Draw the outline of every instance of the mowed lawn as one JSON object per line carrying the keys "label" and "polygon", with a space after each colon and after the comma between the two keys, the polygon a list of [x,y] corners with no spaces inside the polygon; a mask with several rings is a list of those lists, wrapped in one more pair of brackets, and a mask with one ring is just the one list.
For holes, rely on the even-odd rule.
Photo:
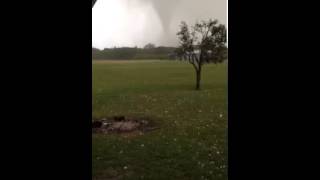
{"label": "mowed lawn", "polygon": [[142,61],[93,61],[93,118],[99,118],[117,115],[134,116],[151,116],[160,128],[145,134],[133,137],[125,137],[117,135],[111,135],[93,134],[92,158],[93,164],[93,179],[151,179],[180,180],[191,179],[198,180],[203,179],[224,180],[228,179],[227,174],[228,165],[227,128],[227,64],[212,64],[203,66],[201,91],[195,91],[195,73],[191,64],[178,61]]}

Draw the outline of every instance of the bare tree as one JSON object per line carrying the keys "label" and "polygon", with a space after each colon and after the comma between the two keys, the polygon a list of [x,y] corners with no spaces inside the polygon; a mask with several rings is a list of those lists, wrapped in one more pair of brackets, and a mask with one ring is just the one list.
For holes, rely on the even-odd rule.
{"label": "bare tree", "polygon": [[176,53],[180,60],[187,60],[194,67],[196,74],[196,90],[200,90],[200,86],[202,66],[207,63],[220,63],[227,59],[226,34],[226,29],[224,25],[218,24],[218,20],[211,20],[211,19],[207,21],[198,22],[193,26],[189,28],[185,22],[181,22],[180,30],[177,34],[180,41],[180,45],[177,49]]}

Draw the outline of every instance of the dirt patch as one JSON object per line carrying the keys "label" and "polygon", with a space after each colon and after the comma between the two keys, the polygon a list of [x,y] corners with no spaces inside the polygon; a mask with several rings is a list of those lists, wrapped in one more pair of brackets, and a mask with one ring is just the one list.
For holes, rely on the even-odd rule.
{"label": "dirt patch", "polygon": [[117,116],[113,116],[115,117],[110,117],[99,119],[97,119],[93,120],[92,125],[92,132],[95,133],[111,134],[112,133],[121,134],[126,137],[130,137],[140,135],[146,132],[154,130],[158,128],[152,120],[151,118],[145,117],[133,117]]}

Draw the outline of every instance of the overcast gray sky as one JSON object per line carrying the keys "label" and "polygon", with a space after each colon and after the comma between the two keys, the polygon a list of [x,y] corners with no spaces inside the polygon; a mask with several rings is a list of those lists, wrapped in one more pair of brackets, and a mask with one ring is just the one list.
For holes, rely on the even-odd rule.
{"label": "overcast gray sky", "polygon": [[92,10],[92,39],[93,47],[101,49],[108,47],[133,46],[143,47],[146,43],[153,43],[159,46],[175,46],[179,43],[176,34],[179,29],[179,25],[182,20],[187,22],[189,24],[194,24],[197,20],[218,19],[221,24],[225,24],[227,27],[227,0],[98,0],[93,9]]}

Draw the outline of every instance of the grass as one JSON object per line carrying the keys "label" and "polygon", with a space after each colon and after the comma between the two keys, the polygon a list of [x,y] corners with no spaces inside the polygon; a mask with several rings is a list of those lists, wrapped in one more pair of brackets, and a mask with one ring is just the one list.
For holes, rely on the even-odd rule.
{"label": "grass", "polygon": [[109,135],[93,134],[92,160],[93,164],[93,179],[168,179],[206,179],[223,180],[227,179],[228,159],[227,150],[227,64],[205,65],[202,74],[201,91],[195,91],[195,73],[191,65],[187,63],[174,61],[144,61],[93,61],[93,118],[99,118],[116,115],[137,116],[149,116],[154,118],[161,129],[136,137],[127,138],[116,135]]}

